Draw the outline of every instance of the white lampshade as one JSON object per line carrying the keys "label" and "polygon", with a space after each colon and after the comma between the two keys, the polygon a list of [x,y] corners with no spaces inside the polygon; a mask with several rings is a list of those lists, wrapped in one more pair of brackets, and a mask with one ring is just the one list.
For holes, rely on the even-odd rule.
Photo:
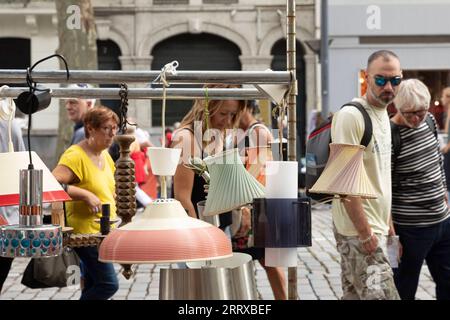
{"label": "white lampshade", "polygon": [[152,169],[153,174],[161,176],[172,176],[175,174],[177,166],[179,162],[181,151],[181,149],[177,148],[154,147],[150,147],[147,152],[149,157]]}
{"label": "white lampshade", "polygon": [[[23,152],[12,152],[0,153],[0,175],[2,182],[0,185],[0,206],[4,206],[19,205],[19,171],[22,169],[27,169],[29,162],[29,153],[25,151]],[[43,170],[43,202],[67,201],[72,199],[63,189],[59,183],[37,154],[31,151],[34,169]]]}
{"label": "white lampshade", "polygon": [[206,158],[204,160],[208,168],[210,176],[210,184],[205,206],[204,216],[209,216],[224,213],[248,204],[252,202],[254,198],[260,198],[265,196],[264,186],[259,183],[251,174],[247,172],[242,162],[237,147]]}
{"label": "white lampshade", "polygon": [[363,162],[363,154],[365,147],[360,145],[330,143],[330,154],[325,168],[320,177],[309,191],[312,193],[320,193],[338,196],[359,196],[366,199],[372,199],[377,198],[376,192],[368,178]]}

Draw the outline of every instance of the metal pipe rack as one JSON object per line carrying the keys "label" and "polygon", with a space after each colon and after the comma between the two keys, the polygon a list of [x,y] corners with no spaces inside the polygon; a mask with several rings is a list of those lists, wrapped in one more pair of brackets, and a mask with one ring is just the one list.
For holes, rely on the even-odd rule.
{"label": "metal pipe rack", "polygon": [[[40,83],[58,83],[62,84],[77,83],[118,84],[122,82],[131,83],[149,83],[155,80],[159,75],[161,71],[132,71],[110,70],[70,70],[68,80],[66,71],[62,70],[33,70],[31,73],[33,81]],[[167,74],[166,79],[170,84],[192,84],[215,83],[240,84],[290,84],[292,80],[291,72],[286,71],[177,71],[176,75]],[[14,69],[0,70],[0,78],[2,82],[9,83],[25,83],[27,73],[26,70]]]}
{"label": "metal pipe rack", "polygon": [[[52,98],[82,98],[87,99],[92,98],[115,99],[120,99],[119,92],[120,88],[51,88],[51,94]],[[213,89],[208,89],[208,96],[210,99],[239,100],[264,99],[270,99],[270,97],[256,89],[244,89],[217,88]],[[205,90],[201,88],[166,88],[166,95],[167,99],[175,100],[190,99],[204,99],[205,95]],[[163,99],[163,89],[159,88],[128,88],[128,99],[134,99],[154,100]],[[15,98],[21,93],[29,90],[29,88],[23,87],[12,87],[3,89],[0,93],[0,97],[6,97]]]}

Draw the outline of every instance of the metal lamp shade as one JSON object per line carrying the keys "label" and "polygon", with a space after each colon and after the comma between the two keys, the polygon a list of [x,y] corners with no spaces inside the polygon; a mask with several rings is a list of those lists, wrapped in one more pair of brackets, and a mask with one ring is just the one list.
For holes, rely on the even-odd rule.
{"label": "metal lamp shade", "polygon": [[0,227],[0,256],[9,258],[20,257],[30,258],[56,256],[61,254],[63,249],[63,241],[62,228],[58,225],[40,225],[31,227],[18,225],[6,225]]}
{"label": "metal lamp shade", "polygon": [[366,199],[372,199],[377,198],[376,192],[368,178],[363,162],[363,154],[365,147],[360,145],[330,143],[330,155],[325,168],[320,177],[308,192],[328,194],[339,196],[359,196]]}
{"label": "metal lamp shade", "polygon": [[55,256],[61,254],[63,246],[62,229],[59,225],[42,225],[43,220],[42,203],[49,202],[70,200],[70,198],[36,153],[32,152],[32,158],[34,169],[27,169],[29,162],[29,152],[9,152],[0,154],[0,176],[3,182],[0,186],[0,206],[20,205],[19,210],[19,224],[0,226],[0,257],[25,257],[30,258]]}
{"label": "metal lamp shade", "polygon": [[205,206],[204,216],[208,216],[215,215],[231,211],[252,202],[254,198],[259,198],[263,197],[265,193],[264,188],[251,174],[247,172],[240,158],[237,147],[204,159],[210,175],[210,184]]}
{"label": "metal lamp shade", "polygon": [[[19,178],[20,170],[28,168],[29,160],[29,152],[8,152],[6,153],[0,153],[0,177],[4,183],[0,183],[0,206],[6,206],[17,205],[20,203],[19,188]],[[67,201],[71,199],[67,193],[63,190],[61,186],[43,162],[36,153],[32,151],[32,158],[34,169],[39,170],[43,170],[43,189],[42,202],[48,202]]]}
{"label": "metal lamp shade", "polygon": [[254,274],[254,267],[251,255],[240,253],[234,253],[232,257],[217,260],[209,262],[195,262],[187,263],[188,268],[180,269],[160,269],[160,285],[159,298],[162,300],[257,300],[256,282]]}
{"label": "metal lamp shade", "polygon": [[291,248],[311,246],[311,213],[310,198],[304,198],[295,199],[268,199],[262,198],[258,199],[254,199],[252,220],[255,247],[272,248]]}
{"label": "metal lamp shade", "polygon": [[135,218],[129,223],[124,226],[114,230],[102,241],[99,251],[99,260],[103,262],[111,262],[125,264],[158,263],[167,263],[217,259],[232,256],[231,242],[222,230],[206,222],[189,217],[179,202],[174,199],[158,199],[147,206],[143,214]]}

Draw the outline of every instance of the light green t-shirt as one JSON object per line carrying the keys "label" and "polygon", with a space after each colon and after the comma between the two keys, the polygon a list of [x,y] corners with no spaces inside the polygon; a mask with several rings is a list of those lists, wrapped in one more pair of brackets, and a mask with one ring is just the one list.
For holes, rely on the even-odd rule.
{"label": "light green t-shirt", "polygon": [[[365,99],[355,98],[354,101],[360,102],[367,111],[372,121],[373,135],[368,147],[364,150],[363,161],[368,177],[378,197],[378,199],[362,200],[363,208],[373,232],[387,235],[389,228],[389,222],[391,206],[391,135],[389,119],[386,109],[380,109],[369,105]],[[363,116],[359,110],[352,106],[347,106],[338,111],[333,117],[331,133],[333,143],[343,143],[359,145],[364,132],[364,121]],[[350,219],[343,204],[340,199],[334,199],[332,205],[332,211],[333,221],[337,230],[341,235],[348,236],[357,236],[358,234],[353,223]]]}

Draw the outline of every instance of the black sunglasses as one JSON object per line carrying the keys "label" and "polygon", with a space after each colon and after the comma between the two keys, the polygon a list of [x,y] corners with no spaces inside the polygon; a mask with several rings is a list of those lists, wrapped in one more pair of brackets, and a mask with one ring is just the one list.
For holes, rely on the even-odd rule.
{"label": "black sunglasses", "polygon": [[402,79],[400,76],[389,77],[385,77],[380,75],[376,75],[374,76],[375,84],[380,87],[384,87],[388,81],[390,82],[393,87],[397,86],[401,83]]}

